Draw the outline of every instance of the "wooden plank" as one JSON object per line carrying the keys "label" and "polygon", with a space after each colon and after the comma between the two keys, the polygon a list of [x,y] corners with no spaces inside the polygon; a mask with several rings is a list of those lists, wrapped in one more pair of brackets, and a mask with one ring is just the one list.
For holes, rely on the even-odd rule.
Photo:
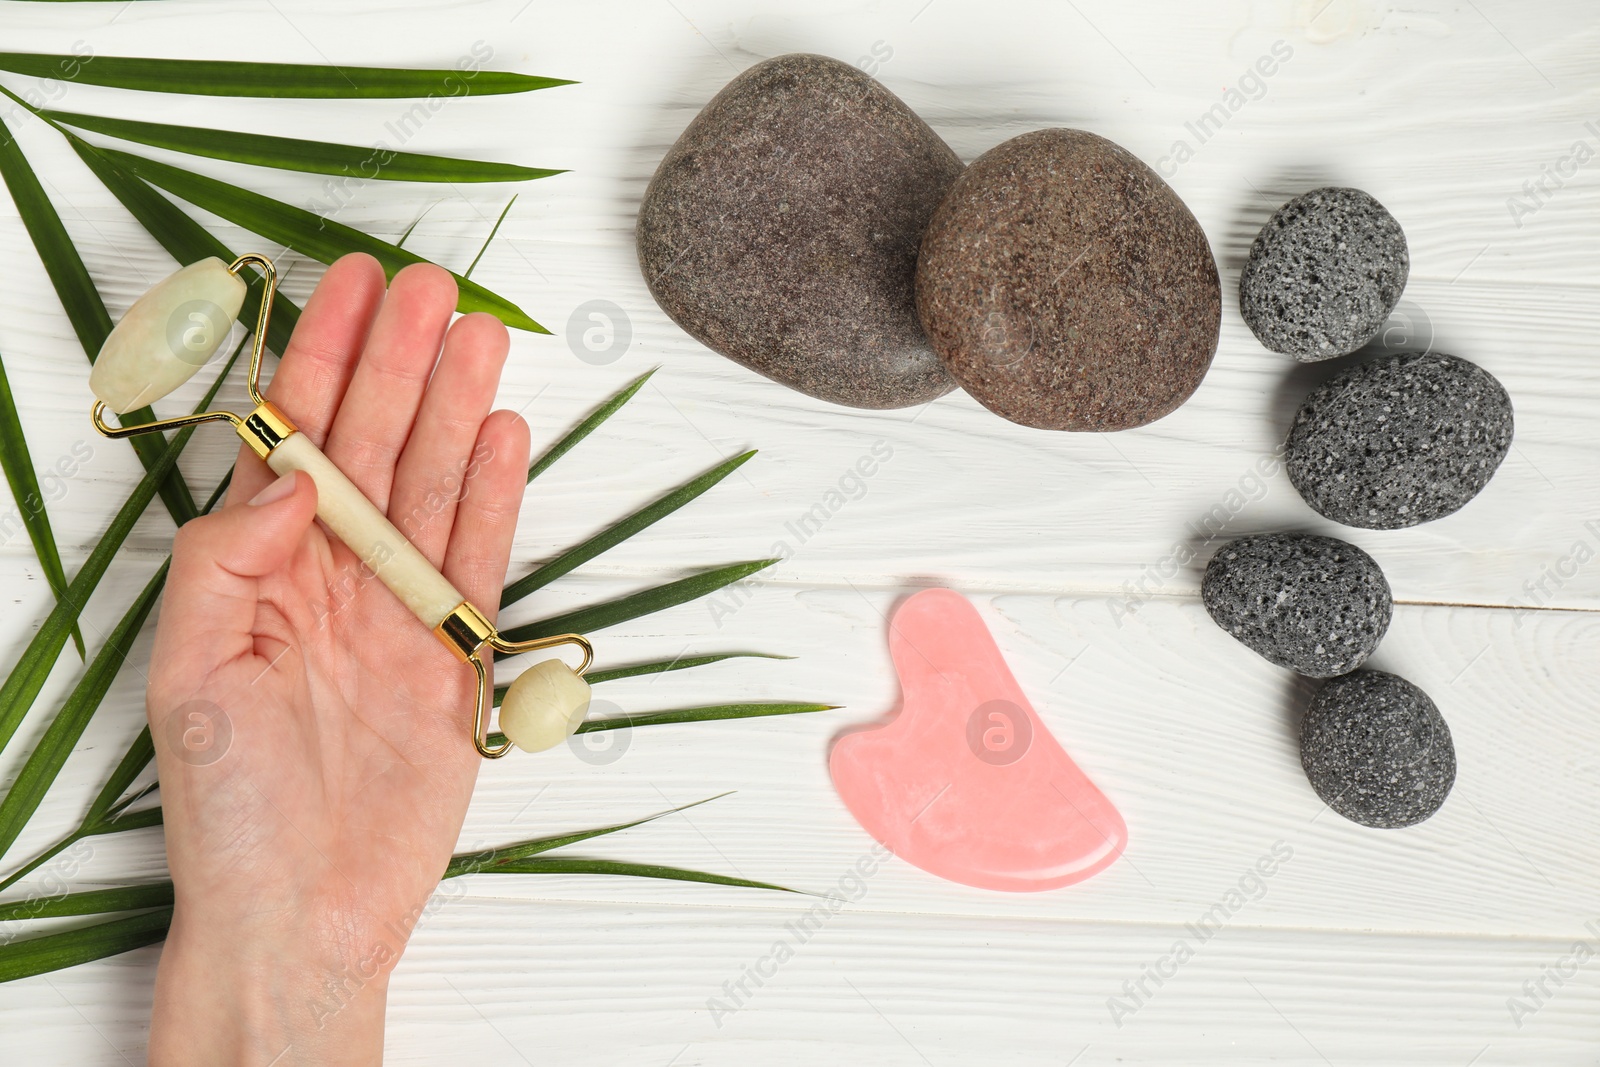
{"label": "wooden plank", "polygon": [[[1298,766],[1297,720],[1311,689],[1230,640],[1191,599],[1161,598],[1120,619],[1107,599],[1004,595],[974,598],[1046,723],[1127,817],[1132,843],[1124,861],[1082,886],[1046,894],[993,894],[944,883],[896,861],[879,874],[869,908],[908,913],[1183,924],[1205,912],[1276,846],[1294,854],[1252,913],[1251,923],[1289,928],[1560,938],[1580,935],[1600,886],[1600,814],[1582,800],[1600,770],[1600,725],[1592,711],[1600,662],[1579,653],[1600,639],[1600,615],[1545,611],[1522,618],[1497,610],[1403,606],[1374,664],[1406,676],[1432,694],[1452,729],[1461,769],[1455,791],[1441,813],[1420,827],[1387,833],[1358,827],[1323,808]],[[841,711],[780,719],[656,727],[576,742],[573,747],[485,766],[461,847],[480,848],[546,832],[606,825],[735,789],[736,795],[595,845],[585,853],[678,864],[775,882],[815,893],[828,890],[871,844],[834,795],[826,770],[827,748],[839,731],[892,714],[899,690],[886,654],[884,617],[905,591],[763,585],[743,589],[718,628],[703,602],[595,635],[601,665],[737,648],[800,654],[793,662],[741,661],[601,686],[596,713],[612,714],[736,700],[812,699],[844,705]],[[138,727],[142,679],[129,670],[21,847],[40,847],[67,826]],[[657,887],[621,879],[526,883],[501,893],[615,901],[704,903],[707,891],[698,886]],[[155,835],[123,844],[89,878],[159,876],[160,856]],[[554,586],[536,610],[559,610],[622,593],[626,583],[577,581]],[[585,760],[590,743],[620,746]]]}
{"label": "wooden plank", "polygon": [[[501,901],[473,895],[450,900],[424,919],[391,987],[386,1062],[402,1064],[468,1060],[496,1065],[529,1062],[748,1064],[994,1062],[1029,1064],[1303,1064],[1370,1062],[1435,1065],[1591,1063],[1600,993],[1592,965],[1579,969],[1516,1023],[1507,1001],[1533,1002],[1524,989],[1570,953],[1567,941],[1399,937],[1238,927],[1200,941],[1182,929],[1153,925],[1041,923],[987,917],[957,921],[858,912],[847,907],[802,929],[803,910],[647,907]],[[107,1043],[136,1058],[143,1044],[137,1025],[148,1001],[157,950],[145,949],[118,960],[12,986],[0,1010],[15,1054],[29,1062],[119,1062]],[[1165,962],[1185,937],[1193,953],[1181,963]],[[1127,984],[1150,991],[1127,1013]],[[1144,975],[1158,966],[1169,974],[1159,985]],[[794,954],[777,961],[784,942]]]}

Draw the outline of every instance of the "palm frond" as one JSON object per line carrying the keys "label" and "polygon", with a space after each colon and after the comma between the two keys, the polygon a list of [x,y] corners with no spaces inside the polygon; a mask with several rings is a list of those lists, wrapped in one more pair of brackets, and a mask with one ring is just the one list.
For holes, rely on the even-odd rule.
{"label": "palm frond", "polygon": [[487,237],[463,274],[463,277],[470,278],[473,272],[493,242],[510,211],[516,202],[518,195],[513,195],[494,223]]}
{"label": "palm frond", "polygon": [[[196,221],[148,184],[117,166],[100,151],[80,138],[68,134],[68,141],[82,160],[103,184],[176,261],[184,266],[212,256],[230,264],[238,256]],[[275,294],[268,332],[268,347],[281,354],[286,350],[301,309],[280,292]],[[256,323],[265,287],[264,280],[252,272],[246,272],[248,294],[240,313],[241,322]]]}
{"label": "palm frond", "polygon": [[516,642],[571,633],[589,633],[689,602],[745,579],[757,572],[778,563],[778,558],[737,563],[716,568],[616,599],[504,631],[503,635],[508,641]]}
{"label": "palm frond", "polygon": [[537,858],[510,862],[488,869],[483,873],[506,874],[568,874],[625,876],[695,882],[791,893],[796,891],[780,885],[668,866],[599,859],[567,858]]}
{"label": "palm frond", "polygon": [[170,881],[157,883],[93,890],[32,898],[0,905],[0,921],[14,921],[133,911],[172,905],[175,889]]}
{"label": "palm frond", "polygon": [[0,52],[0,70],[31,76],[142,91],[236,97],[350,99],[385,99],[497,95],[520,93],[574,83],[570,80],[474,69],[471,65],[454,69],[406,69],[250,62],[142,58],[95,55],[91,57],[55,54]]}
{"label": "palm frond", "polygon": [[577,733],[584,733],[658,725],[813,713],[838,709],[838,705],[803,702],[755,702],[705,706],[614,716],[588,720],[579,726]]}
{"label": "palm frond", "polygon": [[55,123],[171,151],[273,169],[332,175],[363,181],[374,180],[420,183],[472,183],[529,181],[566,172],[559,169],[534,168],[506,163],[474,160],[228,130],[174,125],[45,109],[38,114]]}
{"label": "palm frond", "polygon": [[443,877],[448,878],[479,872],[507,862],[522,859],[568,845],[623,831],[712,802],[729,794],[723,793],[625,823],[529,840],[493,849],[453,856]]}
{"label": "palm frond", "polygon": [[[104,147],[100,151],[120,167],[186,201],[268,239],[326,264],[354,251],[373,255],[390,278],[405,266],[429,262],[422,257],[352,227],[276,199],[161,162]],[[459,289],[458,311],[484,311],[498,316],[507,326],[537,333],[550,333],[513,302],[460,275],[454,275]]]}
{"label": "palm frond", "polygon": [[[58,600],[65,594],[67,582],[46,505],[3,362],[0,359],[0,463],[17,509],[50,588]],[[79,627],[75,624],[71,635],[80,658],[85,658],[86,650]]]}
{"label": "palm frond", "polygon": [[[181,429],[165,447],[158,461],[137,484],[70,583],[65,594],[56,603],[0,687],[0,753],[6,747],[40,691],[87,601],[134,527],[198,427],[192,426]],[[237,350],[194,411],[204,411],[209,407],[242,348]]]}
{"label": "palm frond", "polygon": [[135,779],[149,764],[154,757],[153,739],[149,727],[145,726],[140,731],[90,806],[85,818],[85,825],[97,822],[104,816],[111,814]]}
{"label": "palm frond", "polygon": [[[812,713],[837,709],[839,705],[785,702],[758,702],[752,703],[713,705],[606,717],[585,720],[575,732],[580,734],[648,726]],[[488,743],[496,747],[505,743],[505,735],[496,732],[489,735]]]}
{"label": "palm frond", "polygon": [[694,656],[680,656],[673,659],[626,665],[601,671],[590,671],[583,677],[592,685],[625,678],[689,669],[737,658],[753,658],[787,660],[795,657],[777,654],[754,652],[731,652]]}
{"label": "palm frond", "polygon": [[0,983],[51,972],[119,954],[164,940],[171,921],[172,907],[165,907],[71,930],[16,941],[0,946]]}
{"label": "palm frond", "polygon": [[[535,180],[562,171],[269,135],[36,108],[0,85],[3,94],[60,133],[101,183],[175,260],[185,265],[212,256],[231,262],[237,256],[182,207],[186,203],[324,264],[355,250],[374,255],[389,276],[424,259],[402,248],[416,222],[393,244],[310,211],[158,160],[88,142],[82,132],[200,157],[288,171],[410,182],[459,183]],[[133,90],[255,97],[392,98],[518,93],[570,83],[564,80],[482,70],[466,59],[455,69],[415,70],[285,64],[0,52],[0,70]],[[214,507],[229,481],[226,476],[199,510],[175,467],[195,428],[190,426],[168,440],[156,435],[133,439],[146,471],[76,574],[68,581],[43,509],[27,528],[57,601],[0,687],[0,751],[4,750],[35,703],[70,635],[84,651],[77,628],[84,606],[157,492],[178,523]],[[0,982],[110,956],[163,939],[172,917],[173,886],[157,883],[83,891],[0,904],[0,921],[116,914],[116,919],[0,945]],[[0,857],[10,849],[56,780],[105,696],[159,593],[168,565],[163,563],[78,679],[0,802]],[[92,363],[111,327],[110,315],[54,204],[5,123],[0,120],[0,172],[81,346]],[[442,877],[480,873],[623,875],[787,891],[769,883],[662,865],[546,855],[553,850],[630,829],[673,812],[663,812],[633,822],[554,835],[454,857]],[[157,786],[135,786],[155,755],[149,729],[142,728],[91,803],[78,827],[0,881],[1,892],[82,839],[161,825],[160,806],[130,810]],[[768,567],[776,560],[756,560],[720,567],[507,631],[511,640],[604,628],[703,597]],[[504,603],[511,604],[647,529],[708,491],[754,455],[746,452],[702,473],[567,550],[506,589]],[[583,732],[822,711],[832,705],[806,703],[744,703],[681,708],[599,719],[583,725]],[[18,503],[39,495],[14,401],[0,364],[0,458]],[[548,332],[515,304],[470,279],[517,199],[512,195],[469,267],[457,277],[460,311],[488,311],[516,329]],[[529,483],[625,406],[654,372],[639,376],[584,418],[528,468]],[[590,683],[678,671],[740,657],[784,658],[755,652],[725,652],[590,670]],[[267,343],[280,354],[288,345],[300,308],[279,294]],[[240,317],[253,322],[265,287],[255,278]],[[195,410],[209,408],[241,345]],[[140,422],[151,414],[144,408],[125,417]]]}
{"label": "palm frond", "polygon": [[652,368],[622,388],[559,440],[530,465],[526,481],[530,483],[613,415],[633,397],[655,372],[656,368]]}
{"label": "palm frond", "polygon": [[50,723],[0,804],[0,858],[8,851],[58,775],[89,722],[98,709],[122,665],[131,644],[148,617],[165,582],[171,559],[163,563],[131,606]]}
{"label": "palm frond", "polygon": [[[155,909],[75,929],[51,933],[0,945],[0,983],[44,973],[111,956],[163,940],[171,920],[173,886],[171,881],[65,894],[54,898],[23,900],[0,904],[0,921],[111,913],[147,908]],[[716,796],[623,824],[547,837],[453,857],[441,878],[447,879],[475,874],[603,874],[698,882],[788,892],[795,892],[779,885],[668,866],[592,859],[554,859],[541,855],[557,848],[625,830],[720,798]]]}
{"label": "palm frond", "polygon": [[[63,222],[9,128],[0,119],[0,173],[85,354],[92,363],[112,328],[110,317]],[[178,526],[196,515],[194,501],[179,471],[170,469],[160,488],[161,497]],[[154,433],[129,439],[133,448],[147,470],[157,463],[164,447],[164,435]],[[153,413],[147,407],[125,413],[130,422],[150,421]]]}
{"label": "palm frond", "polygon": [[502,608],[514,603],[668,516],[709,490],[754,456],[756,452],[751,450],[726,461],[687,482],[543,565],[506,588],[501,599]]}

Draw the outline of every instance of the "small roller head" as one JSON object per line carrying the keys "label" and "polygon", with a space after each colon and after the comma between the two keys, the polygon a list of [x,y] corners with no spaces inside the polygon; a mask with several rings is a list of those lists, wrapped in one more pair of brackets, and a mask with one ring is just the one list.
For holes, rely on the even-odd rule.
{"label": "small roller head", "polygon": [[525,751],[536,752],[555,747],[572,735],[582,723],[590,705],[590,688],[587,682],[562,661],[553,659],[540,662],[527,670],[512,682],[500,707],[500,729],[510,741]]}
{"label": "small roller head", "polygon": [[228,335],[244,301],[248,286],[222,260],[212,257],[190,264],[158,283],[135,302],[107,338],[90,373],[90,387],[96,397],[118,415],[152,403],[181,386],[211,359]]}

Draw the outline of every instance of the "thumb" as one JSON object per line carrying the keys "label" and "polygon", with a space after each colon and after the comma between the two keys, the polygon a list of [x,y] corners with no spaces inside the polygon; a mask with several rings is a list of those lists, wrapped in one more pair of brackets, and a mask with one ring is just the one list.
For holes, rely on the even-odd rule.
{"label": "thumb", "polygon": [[188,522],[180,531],[174,547],[174,581],[181,572],[187,556],[205,562],[205,568],[195,568],[200,573],[214,569],[236,578],[259,578],[277,570],[288,560],[315,516],[317,493],[312,477],[293,471],[268,484],[242,506],[232,506]]}
{"label": "thumb", "polygon": [[[153,658],[158,662],[187,661],[187,667],[208,669],[252,648],[260,579],[287,564],[316,515],[317,492],[312,477],[293,471],[269,484],[248,502],[191,520],[179,530],[173,545],[172,565],[162,606]],[[196,652],[209,662],[194,662]]]}

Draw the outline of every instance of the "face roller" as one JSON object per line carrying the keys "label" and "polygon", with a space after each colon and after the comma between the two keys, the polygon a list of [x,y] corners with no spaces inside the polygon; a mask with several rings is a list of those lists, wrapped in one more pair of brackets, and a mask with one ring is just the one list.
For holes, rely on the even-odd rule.
{"label": "face roller", "polygon": [[[582,675],[594,658],[590,641],[578,634],[566,634],[519,642],[505,640],[480,609],[471,604],[286,416],[259,392],[262,357],[277,281],[274,265],[264,255],[246,254],[230,265],[212,257],[187,266],[157,284],[131,307],[106,340],[91,371],[90,386],[97,399],[91,414],[96,429],[106,437],[117,438],[224,419],[277,474],[305,471],[318,486],[318,516],[459,660],[474,667],[477,693],[472,742],[482,757],[499,758],[514,745],[533,752],[559,744],[580,726],[589,704],[589,688]],[[241,273],[247,265],[256,268],[266,280],[249,365],[248,388],[253,410],[243,416],[227,411],[212,411],[133,426],[112,426],[104,419],[107,409],[118,415],[149,405],[184,384],[215,354],[236,320],[248,290]],[[557,659],[541,662],[514,680],[501,703],[500,728],[509,740],[498,746],[489,745],[490,696],[485,651],[515,654],[565,645],[577,646],[583,659],[576,671]]]}

